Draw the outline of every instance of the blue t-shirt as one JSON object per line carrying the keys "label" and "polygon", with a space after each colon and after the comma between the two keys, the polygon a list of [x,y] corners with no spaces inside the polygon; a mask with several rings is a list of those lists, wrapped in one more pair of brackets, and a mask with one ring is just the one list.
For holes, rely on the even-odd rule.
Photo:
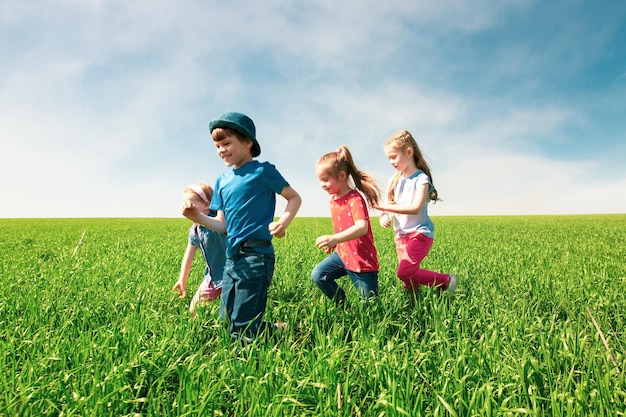
{"label": "blue t-shirt", "polygon": [[[394,229],[397,236],[403,236],[417,232],[421,233],[431,238],[434,238],[434,225],[428,214],[428,204],[429,200],[427,200],[418,214],[414,215],[394,213]],[[407,178],[400,177],[394,189],[394,197],[397,205],[409,205],[416,199],[418,186],[421,191],[423,184],[429,184],[429,194],[434,188],[428,175],[423,170],[419,170]]]}
{"label": "blue t-shirt", "polygon": [[209,279],[214,284],[215,288],[221,288],[222,284],[224,265],[225,264],[226,240],[224,234],[208,229],[203,226],[194,223],[189,230],[188,235],[188,243],[200,249],[207,266],[205,270],[205,279]]}
{"label": "blue t-shirt", "polygon": [[[266,162],[262,163],[252,159],[239,168],[227,171],[217,179],[211,203],[210,209],[223,211],[226,224],[227,246],[226,254],[228,258],[236,254],[242,242],[250,238],[267,240],[271,241],[272,237],[267,226],[273,221],[275,212],[276,194],[280,194],[285,186],[289,185],[272,163]],[[254,248],[261,253],[274,253],[272,244],[265,248]]]}

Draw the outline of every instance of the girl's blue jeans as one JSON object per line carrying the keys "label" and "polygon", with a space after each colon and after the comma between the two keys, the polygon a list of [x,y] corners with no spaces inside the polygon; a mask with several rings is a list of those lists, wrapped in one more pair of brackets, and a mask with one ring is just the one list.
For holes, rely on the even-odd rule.
{"label": "girl's blue jeans", "polygon": [[312,280],[327,297],[341,304],[345,299],[345,292],[335,281],[345,275],[349,276],[359,295],[362,299],[366,299],[378,296],[378,271],[370,272],[355,272],[346,269],[344,264],[337,253],[335,251],[315,267],[311,273]]}
{"label": "girl's blue jeans", "polygon": [[243,337],[250,339],[254,339],[263,326],[263,316],[266,308],[268,289],[273,277],[275,265],[275,255],[257,253],[251,248],[242,248],[239,253],[231,258],[227,258],[225,263],[220,308],[220,316],[230,322],[230,333],[233,338],[239,339]]}

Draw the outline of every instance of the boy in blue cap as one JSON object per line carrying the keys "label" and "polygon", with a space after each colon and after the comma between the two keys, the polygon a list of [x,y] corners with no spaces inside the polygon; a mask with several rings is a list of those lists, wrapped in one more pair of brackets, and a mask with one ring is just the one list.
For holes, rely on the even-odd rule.
{"label": "boy in blue cap", "polygon": [[[194,204],[187,203],[182,206],[182,214],[191,220],[213,230],[227,233],[226,253],[220,310],[220,315],[230,322],[230,333],[233,338],[249,342],[266,329],[277,329],[277,324],[269,324],[263,320],[267,299],[267,293],[274,273],[275,259],[272,237],[285,237],[285,231],[295,216],[301,204],[301,198],[271,163],[253,160],[260,154],[260,146],[256,138],[255,126],[252,120],[244,114],[231,112],[210,123],[209,128],[219,156],[231,170],[224,173],[216,181],[210,209],[218,212],[214,218],[204,215]],[[277,193],[288,201],[284,212],[278,220],[273,222]]]}

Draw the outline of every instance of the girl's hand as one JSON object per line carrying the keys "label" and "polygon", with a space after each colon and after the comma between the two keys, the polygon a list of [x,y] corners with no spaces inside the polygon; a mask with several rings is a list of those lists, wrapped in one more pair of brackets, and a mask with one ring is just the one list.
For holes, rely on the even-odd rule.
{"label": "girl's hand", "polygon": [[184,283],[183,284],[180,280],[176,282],[172,289],[174,291],[178,291],[179,295],[179,298],[185,298],[186,296],[186,287]]}
{"label": "girl's hand", "polygon": [[380,225],[384,228],[387,228],[391,226],[393,218],[393,215],[390,214],[386,212],[385,212],[380,215],[379,220]]}
{"label": "girl's hand", "polygon": [[282,223],[278,222],[271,222],[268,227],[269,230],[271,235],[278,238],[282,238],[284,237],[286,233],[286,229]]}
{"label": "girl's hand", "polygon": [[333,247],[327,247],[324,249],[323,250],[326,254],[330,254],[335,251],[336,246],[331,246]]}
{"label": "girl's hand", "polygon": [[328,254],[333,252],[334,251],[337,244],[333,236],[325,235],[321,236],[316,239],[316,246],[326,253]]}

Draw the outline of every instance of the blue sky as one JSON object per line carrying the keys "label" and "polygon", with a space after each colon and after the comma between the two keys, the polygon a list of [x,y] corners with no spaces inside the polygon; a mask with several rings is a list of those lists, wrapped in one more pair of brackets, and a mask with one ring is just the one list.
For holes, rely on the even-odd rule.
{"label": "blue sky", "polygon": [[[403,128],[414,134],[430,166],[442,201],[430,207],[431,215],[626,213],[626,3],[622,1],[471,1],[459,0],[317,1],[90,1],[86,0],[30,1],[2,0],[0,12],[0,217],[178,217],[183,188],[199,179],[211,183],[227,168],[217,156],[207,128],[210,121],[229,111],[244,112],[254,119],[262,152],[258,160],[273,162],[303,198],[301,216],[328,216],[328,195],[320,189],[314,170],[316,158],[344,144],[351,149],[358,167],[374,175],[384,185],[394,172],[381,149],[386,137]],[[278,215],[284,205],[279,197]]]}

